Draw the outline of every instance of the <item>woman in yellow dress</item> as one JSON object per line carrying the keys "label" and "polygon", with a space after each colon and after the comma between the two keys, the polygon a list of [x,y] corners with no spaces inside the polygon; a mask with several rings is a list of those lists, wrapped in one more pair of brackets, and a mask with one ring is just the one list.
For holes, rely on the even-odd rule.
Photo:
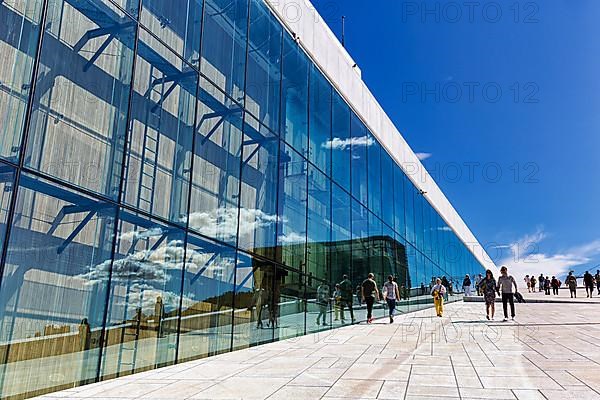
{"label": "woman in yellow dress", "polygon": [[442,285],[440,277],[436,279],[436,284],[432,287],[431,292],[432,297],[433,295],[436,314],[438,317],[442,317],[443,313],[444,296],[446,292],[446,288]]}

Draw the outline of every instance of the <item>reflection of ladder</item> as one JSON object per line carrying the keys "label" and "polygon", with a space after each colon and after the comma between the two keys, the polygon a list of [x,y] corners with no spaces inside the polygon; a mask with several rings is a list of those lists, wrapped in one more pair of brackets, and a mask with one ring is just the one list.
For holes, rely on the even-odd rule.
{"label": "reflection of ladder", "polygon": [[132,326],[127,321],[121,332],[121,343],[118,357],[117,376],[118,378],[124,372],[129,373],[133,373],[135,369],[139,336],[140,332],[141,318],[142,310],[139,306],[136,310]]}
{"label": "reflection of ladder", "polygon": [[[162,111],[162,103],[165,96],[165,85],[161,80],[157,80],[162,83],[154,84],[155,80],[150,73],[150,89],[147,93],[147,103],[145,109],[145,113],[146,123],[144,127],[144,136],[141,157],[141,166],[139,187],[138,194],[138,207],[152,213],[153,204],[152,200],[156,183],[156,177],[158,165],[158,158],[160,130]],[[158,97],[159,101],[156,105],[152,105],[154,97]],[[156,123],[149,123],[155,119]]]}

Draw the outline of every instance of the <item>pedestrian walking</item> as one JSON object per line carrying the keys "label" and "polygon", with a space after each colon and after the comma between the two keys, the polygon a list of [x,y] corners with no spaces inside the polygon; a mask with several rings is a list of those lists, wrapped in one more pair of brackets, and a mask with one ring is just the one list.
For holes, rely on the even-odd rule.
{"label": "pedestrian walking", "polygon": [[394,323],[394,313],[396,305],[396,301],[400,299],[400,295],[397,283],[394,280],[392,275],[388,276],[388,281],[384,285],[383,291],[385,294],[385,299],[388,306],[390,323]]}
{"label": "pedestrian walking", "polygon": [[486,316],[488,320],[494,320],[495,308],[495,303],[496,293],[498,290],[497,283],[495,279],[491,270],[486,270],[486,276],[481,283],[481,287],[485,302],[486,306]]}
{"label": "pedestrian walking", "polygon": [[577,296],[576,290],[577,288],[577,280],[572,271],[568,273],[568,275],[565,282],[568,287],[569,287],[571,298],[576,298]]}
{"label": "pedestrian walking", "polygon": [[529,294],[531,291],[531,280],[529,275],[526,275],[524,279],[524,281],[528,290]]}
{"label": "pedestrian walking", "polygon": [[535,293],[536,289],[537,280],[536,279],[534,275],[531,275],[530,281],[531,279],[531,284],[532,292]]}
{"label": "pedestrian walking", "polygon": [[349,279],[347,275],[343,275],[343,280],[339,283],[340,287],[341,295],[340,310],[341,322],[344,323],[345,321],[345,315],[344,311],[345,307],[348,307],[352,323],[354,323],[355,319],[353,311],[353,288],[352,283]]}
{"label": "pedestrian walking", "polygon": [[446,293],[446,288],[442,283],[442,279],[436,278],[436,284],[432,287],[431,291],[431,295],[433,296],[436,314],[439,318],[443,316],[443,312],[444,296]]}
{"label": "pedestrian walking", "polygon": [[550,295],[551,282],[549,278],[550,277],[545,277],[544,281],[544,285],[545,295]]}
{"label": "pedestrian walking", "polygon": [[544,289],[544,283],[545,285],[544,279],[545,281],[543,274],[540,274],[539,279],[538,277],[539,287],[539,292],[542,292]]}
{"label": "pedestrian walking", "polygon": [[586,297],[591,298],[592,298],[594,290],[594,280],[593,276],[588,272],[590,271],[586,271],[583,278],[585,287],[586,289]]}
{"label": "pedestrian walking", "polygon": [[513,321],[515,317],[514,294],[518,289],[516,282],[514,278],[510,275],[508,275],[508,271],[506,266],[502,266],[500,270],[501,275],[498,280],[498,294],[501,293],[503,306],[504,316],[504,321],[508,321],[508,310],[507,305],[510,304],[511,310],[511,317]]}
{"label": "pedestrian walking", "polygon": [[463,282],[463,284],[464,296],[467,297],[471,296],[471,281],[469,275],[467,274],[464,279]]}
{"label": "pedestrian walking", "polygon": [[367,323],[369,324],[373,322],[372,313],[373,307],[375,300],[380,298],[379,293],[376,282],[374,280],[374,274],[369,272],[367,279],[364,280],[361,286],[362,296],[362,301],[366,303],[367,309]]}
{"label": "pedestrian walking", "polygon": [[553,295],[558,295],[559,287],[559,282],[558,280],[554,275],[551,280],[551,284]]}
{"label": "pedestrian walking", "polygon": [[597,270],[597,272],[595,276],[595,280],[597,289],[597,294],[600,295],[600,270]]}

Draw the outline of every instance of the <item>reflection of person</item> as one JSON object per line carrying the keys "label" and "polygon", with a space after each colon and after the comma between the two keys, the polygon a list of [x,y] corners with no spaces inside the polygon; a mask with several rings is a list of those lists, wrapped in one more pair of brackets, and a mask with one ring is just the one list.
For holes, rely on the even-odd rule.
{"label": "reflection of person", "polygon": [[551,280],[551,284],[553,295],[558,295],[559,289],[559,282],[558,280],[554,275]]}
{"label": "reflection of person", "polygon": [[431,292],[432,297],[433,295],[436,314],[439,318],[443,316],[443,310],[444,296],[446,293],[446,288],[442,283],[442,279],[436,278],[436,284],[432,287]]}
{"label": "reflection of person", "polygon": [[317,289],[317,304],[319,308],[319,313],[317,317],[316,324],[320,326],[321,317],[324,326],[328,325],[326,319],[327,315],[327,311],[329,300],[329,286],[325,284],[320,284]]}
{"label": "reflection of person", "polygon": [[366,303],[367,309],[367,322],[368,324],[372,323],[372,312],[374,303],[377,298],[377,301],[380,297],[376,282],[374,280],[374,273],[369,273],[367,278],[362,284],[362,300]]}
{"label": "reflection of person", "polygon": [[262,317],[262,313],[265,297],[265,290],[261,287],[255,287],[253,294],[252,302],[249,308],[249,310],[253,311],[253,319],[257,321],[257,329],[263,328]]}
{"label": "reflection of person", "polygon": [[426,288],[424,283],[422,281],[421,283],[421,287],[420,285],[421,291],[421,295],[425,295],[426,293]]}
{"label": "reflection of person", "polygon": [[341,298],[341,293],[340,284],[335,284],[334,299],[334,305],[335,321],[339,320],[341,304],[342,299]]}
{"label": "reflection of person", "polygon": [[597,272],[595,276],[595,280],[597,289],[597,294],[600,295],[600,270],[597,270]]}
{"label": "reflection of person", "polygon": [[351,318],[352,323],[356,322],[355,321],[353,310],[353,288],[352,283],[349,279],[347,275],[343,275],[343,279],[340,283],[341,296],[340,309],[342,323],[344,323],[345,317],[344,312],[344,308],[347,306],[349,310]]}
{"label": "reflection of person", "polygon": [[486,277],[480,283],[480,289],[483,294],[486,306],[486,316],[488,320],[493,320],[495,312],[495,301],[497,289],[497,284],[495,279],[491,270],[486,270]]}
{"label": "reflection of person", "polygon": [[401,299],[406,300],[410,299],[409,298],[409,292],[407,288],[406,288],[404,284],[402,284],[400,288],[400,291]]}

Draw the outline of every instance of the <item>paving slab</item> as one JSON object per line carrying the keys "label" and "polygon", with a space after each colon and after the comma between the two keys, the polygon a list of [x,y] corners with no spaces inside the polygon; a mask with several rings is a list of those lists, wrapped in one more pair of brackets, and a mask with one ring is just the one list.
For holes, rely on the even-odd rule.
{"label": "paving slab", "polygon": [[[488,399],[507,400],[600,399],[600,316],[598,305],[580,301],[571,303],[529,303],[517,305],[517,319],[512,322],[486,321],[483,303],[461,302],[448,305],[444,318],[437,318],[431,309],[397,316],[393,325],[382,319],[370,325],[357,325],[242,350],[46,395],[39,399],[223,399],[227,400],[280,399],[390,399],[415,400]],[[530,296],[545,296],[533,292]]]}

